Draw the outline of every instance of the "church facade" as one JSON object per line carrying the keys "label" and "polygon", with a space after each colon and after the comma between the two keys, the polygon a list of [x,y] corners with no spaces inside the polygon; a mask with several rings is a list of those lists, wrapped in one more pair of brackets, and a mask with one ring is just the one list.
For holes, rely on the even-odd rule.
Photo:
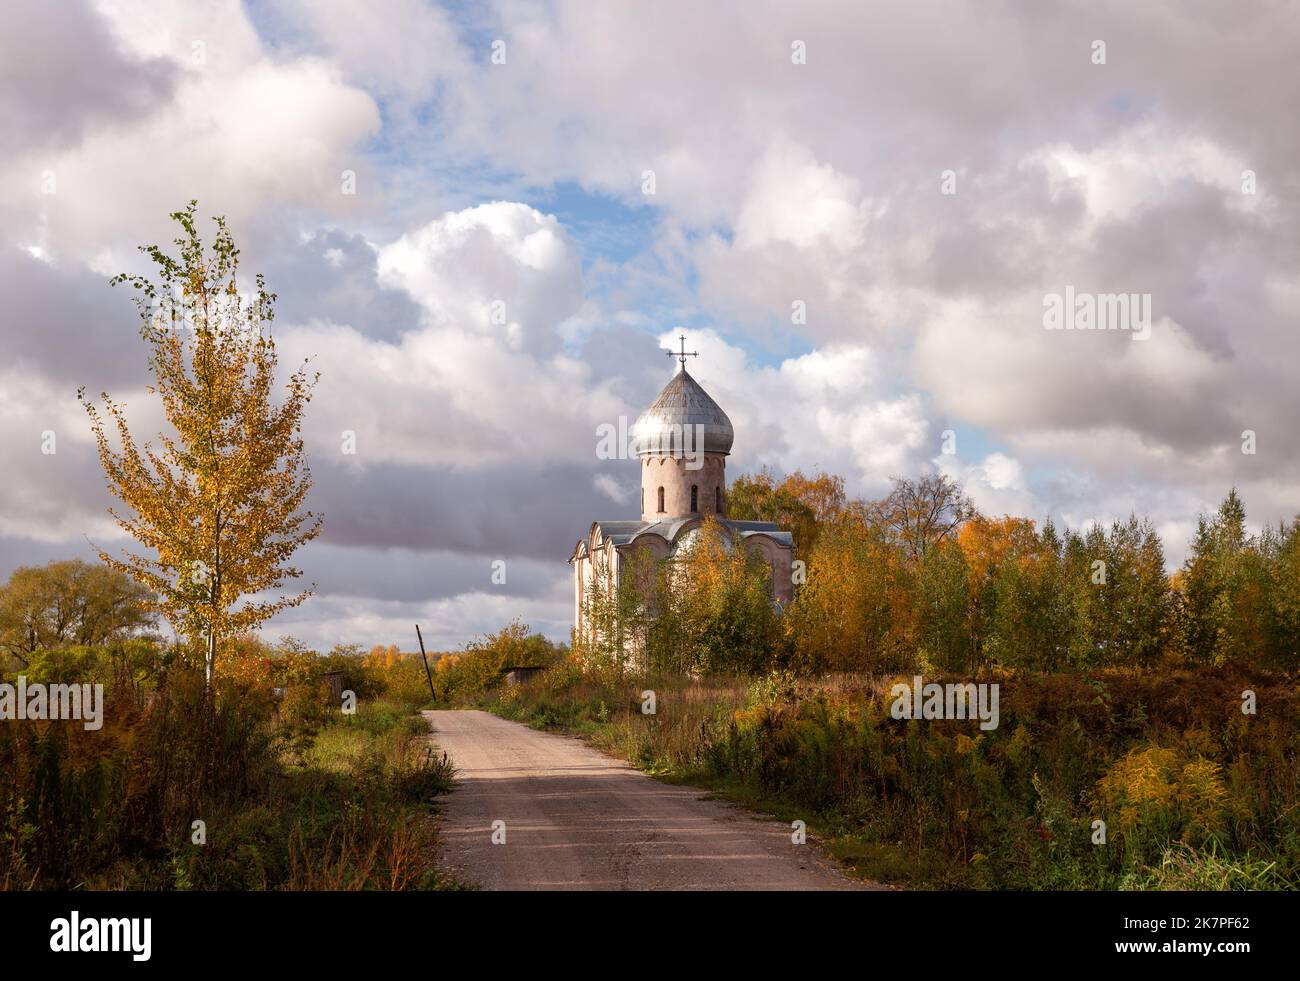
{"label": "church facade", "polygon": [[[686,370],[684,345],[682,352],[668,352],[679,357],[680,368],[630,430],[631,446],[641,472],[640,519],[593,521],[586,536],[577,542],[570,559],[574,572],[575,629],[581,637],[585,631],[584,614],[592,588],[617,589],[620,574],[636,551],[645,550],[657,561],[671,560],[679,549],[688,548],[694,532],[708,517],[716,518],[729,545],[755,551],[770,568],[771,600],[783,609],[793,598],[793,543],[791,534],[770,522],[729,520],[727,516],[726,458],[730,455],[735,434],[728,416]],[[598,579],[597,570],[608,572]]]}

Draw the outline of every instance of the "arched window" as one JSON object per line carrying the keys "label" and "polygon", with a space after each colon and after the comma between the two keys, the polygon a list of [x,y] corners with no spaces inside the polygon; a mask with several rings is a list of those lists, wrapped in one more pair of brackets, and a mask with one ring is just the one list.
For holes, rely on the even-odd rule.
{"label": "arched window", "polygon": [[644,514],[645,507],[644,509],[644,486],[641,489],[641,510]]}
{"label": "arched window", "polygon": [[722,513],[722,493],[720,487],[715,487],[715,513],[720,516]]}
{"label": "arched window", "polygon": [[658,512],[662,514],[665,510],[664,501],[664,487],[660,486],[658,489]]}
{"label": "arched window", "polygon": [[691,490],[691,512],[694,513],[698,512],[698,485],[692,485]]}

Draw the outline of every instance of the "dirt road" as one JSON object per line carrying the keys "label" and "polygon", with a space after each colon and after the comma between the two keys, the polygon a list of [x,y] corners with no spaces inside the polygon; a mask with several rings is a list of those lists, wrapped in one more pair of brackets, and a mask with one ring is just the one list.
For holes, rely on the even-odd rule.
{"label": "dirt road", "polygon": [[[706,800],[700,790],[662,784],[573,738],[544,733],[478,711],[427,711],[435,744],[449,753],[457,768],[457,788],[445,799],[442,829],[445,867],[458,877],[488,889],[801,890],[865,888],[838,872],[813,844],[793,845],[790,827],[718,801]],[[493,823],[504,822],[504,844],[493,844]]]}

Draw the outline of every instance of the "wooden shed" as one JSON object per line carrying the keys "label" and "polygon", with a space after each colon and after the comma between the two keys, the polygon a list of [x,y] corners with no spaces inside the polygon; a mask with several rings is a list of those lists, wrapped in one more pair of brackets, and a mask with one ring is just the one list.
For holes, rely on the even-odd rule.
{"label": "wooden shed", "polygon": [[334,703],[341,703],[343,690],[344,678],[342,671],[330,671],[321,674],[321,681],[329,686],[331,698]]}
{"label": "wooden shed", "polygon": [[511,666],[503,669],[503,674],[507,685],[517,685],[532,679],[541,673],[545,668],[531,666]]}

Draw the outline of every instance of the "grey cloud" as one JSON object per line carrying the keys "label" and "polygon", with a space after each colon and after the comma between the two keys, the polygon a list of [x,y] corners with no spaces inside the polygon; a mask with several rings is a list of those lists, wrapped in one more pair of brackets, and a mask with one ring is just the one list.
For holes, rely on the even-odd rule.
{"label": "grey cloud", "polygon": [[83,383],[92,394],[144,382],[147,356],[139,336],[139,316],[126,287],[111,288],[107,279],[77,264],[55,265],[36,259],[17,247],[0,248],[0,292],[6,299],[0,318],[0,341],[8,362],[67,386],[69,396]]}
{"label": "grey cloud", "polygon": [[372,337],[393,341],[403,332],[420,326],[420,309],[403,290],[382,287],[376,279],[376,255],[363,236],[338,230],[320,230],[304,242],[287,243],[270,241],[259,243],[258,252],[267,258],[259,267],[266,275],[269,288],[278,294],[277,316],[282,322],[299,323],[319,321],[350,326]]}
{"label": "grey cloud", "polygon": [[[581,351],[581,358],[591,369],[593,377],[599,379],[616,379],[620,384],[618,393],[628,405],[641,407],[649,404],[667,379],[668,360],[656,338],[644,331],[626,327],[612,326],[593,331],[584,342]],[[654,368],[661,368],[664,376],[655,381]]]}
{"label": "grey cloud", "polygon": [[149,111],[152,105],[168,96],[175,77],[175,68],[162,59],[139,60],[122,53],[90,4],[73,0],[51,3],[40,0],[14,0],[5,5],[4,30],[0,32],[0,153],[9,158],[74,143],[90,128],[114,123]]}
{"label": "grey cloud", "polygon": [[[409,602],[436,600],[478,590],[509,597],[545,597],[553,590],[557,579],[566,578],[568,551],[555,551],[543,560],[487,552],[469,553],[433,549],[340,547],[326,542],[315,542],[305,546],[294,560],[303,573],[302,583],[316,582],[318,596],[348,596],[386,601]],[[497,562],[503,562],[504,582],[493,582]]]}
{"label": "grey cloud", "polygon": [[51,561],[77,558],[90,562],[97,561],[97,554],[92,546],[83,539],[70,539],[52,542],[21,537],[0,535],[0,583],[5,582],[16,569],[23,566],[43,565]]}
{"label": "grey cloud", "polygon": [[566,559],[574,544],[597,518],[634,516],[627,506],[620,508],[593,487],[594,473],[617,474],[621,466],[636,480],[636,461],[593,461],[593,466],[562,460],[548,466],[493,467],[470,470],[429,469],[383,464],[361,470],[318,461],[312,468],[316,483],[308,505],[324,516],[323,542],[351,547],[434,549],[472,552],[489,558],[519,556],[540,559]]}

